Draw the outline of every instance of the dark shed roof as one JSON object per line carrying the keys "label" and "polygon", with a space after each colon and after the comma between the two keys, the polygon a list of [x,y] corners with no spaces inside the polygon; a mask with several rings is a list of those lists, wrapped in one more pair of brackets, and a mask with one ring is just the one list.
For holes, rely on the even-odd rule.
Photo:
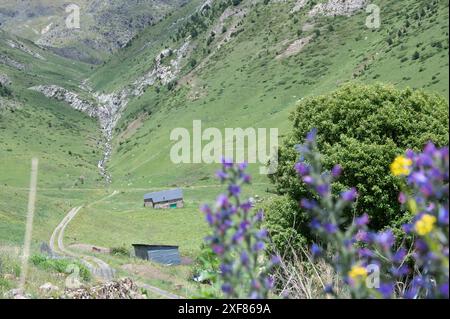
{"label": "dark shed roof", "polygon": [[183,193],[181,189],[172,189],[174,190],[169,190],[151,193],[145,194],[144,196],[144,200],[151,200],[155,203],[163,202],[172,200],[183,199]]}

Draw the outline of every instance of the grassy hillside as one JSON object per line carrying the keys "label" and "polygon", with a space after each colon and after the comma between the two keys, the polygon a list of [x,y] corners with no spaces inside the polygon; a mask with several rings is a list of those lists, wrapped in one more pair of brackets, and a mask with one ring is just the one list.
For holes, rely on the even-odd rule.
{"label": "grassy hillside", "polygon": [[[132,45],[95,72],[89,79],[97,90],[111,91],[131,82],[153,67],[155,57],[163,48],[178,49],[189,38],[190,45],[187,56],[182,60],[182,69],[175,89],[161,84],[150,86],[142,97],[133,99],[128,106],[117,129],[116,148],[110,167],[116,184],[121,186],[182,185],[205,182],[213,169],[210,165],[173,165],[169,157],[171,143],[169,139],[170,131],[176,127],[192,128],[192,119],[201,119],[205,127],[216,127],[222,129],[226,127],[278,127],[282,135],[287,130],[287,117],[295,102],[306,96],[327,92],[346,82],[357,81],[366,83],[383,82],[392,83],[399,87],[422,88],[440,93],[447,97],[448,71],[448,4],[444,1],[378,1],[381,11],[381,25],[379,29],[369,29],[365,25],[367,15],[363,10],[351,16],[324,17],[320,15],[310,18],[311,3],[296,13],[291,12],[295,1],[276,3],[249,2],[243,1],[240,5],[214,9],[211,13],[202,15],[188,23],[175,14],[139,36]],[[296,40],[308,41],[301,50]],[[192,8],[187,6],[178,14],[183,15]],[[230,29],[229,39],[224,41]]]}
{"label": "grassy hillside", "polygon": [[[54,100],[49,100],[39,93],[29,90],[31,86],[47,83],[56,83],[75,90],[80,82],[91,69],[88,65],[61,58],[36,46],[29,41],[0,32],[0,53],[2,61],[15,61],[15,64],[0,63],[0,74],[7,77],[10,83],[6,85],[11,95],[1,97],[0,122],[0,243],[20,244],[23,237],[31,162],[31,157],[38,157],[40,161],[39,172],[37,212],[35,228],[35,242],[47,240],[52,228],[69,207],[72,197],[71,193],[64,195],[62,189],[85,188],[96,187],[103,184],[98,175],[97,162],[101,155],[97,147],[97,143],[100,137],[97,121],[69,107],[65,104]],[[26,50],[10,47],[10,43],[20,44]],[[14,65],[24,65],[23,69],[17,69]]]}

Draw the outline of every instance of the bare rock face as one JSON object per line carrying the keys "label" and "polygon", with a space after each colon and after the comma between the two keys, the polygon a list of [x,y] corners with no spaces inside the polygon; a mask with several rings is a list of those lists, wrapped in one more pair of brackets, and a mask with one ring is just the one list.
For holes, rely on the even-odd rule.
{"label": "bare rock face", "polygon": [[309,12],[309,16],[312,17],[319,15],[330,16],[349,16],[358,11],[362,9],[368,2],[368,0],[330,0],[327,2],[318,4]]}
{"label": "bare rock face", "polygon": [[128,278],[124,278],[117,281],[108,282],[104,284],[88,288],[84,288],[73,290],[66,289],[63,298],[68,299],[146,299],[140,292],[138,287],[132,280]]}

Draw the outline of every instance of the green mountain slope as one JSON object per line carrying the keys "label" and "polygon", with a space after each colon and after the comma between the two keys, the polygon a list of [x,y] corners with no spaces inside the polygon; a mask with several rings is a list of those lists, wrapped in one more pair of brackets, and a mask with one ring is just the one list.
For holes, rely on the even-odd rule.
{"label": "green mountain slope", "polygon": [[53,217],[56,223],[66,207],[70,205],[72,195],[63,195],[58,189],[88,188],[103,184],[103,180],[98,176],[97,162],[101,155],[97,145],[101,137],[97,121],[59,101],[49,99],[28,88],[43,83],[56,83],[75,90],[80,82],[90,71],[89,65],[62,58],[40,48],[29,41],[9,35],[2,31],[0,35],[0,75],[9,93],[0,96],[0,242],[12,243],[19,242],[23,236],[31,162],[31,157],[38,157],[40,161],[38,193],[38,214],[36,224],[44,227],[36,227],[36,234],[42,231],[43,235],[37,237],[45,240],[51,228]]}
{"label": "green mountain slope", "polygon": [[[400,87],[410,87],[436,91],[448,97],[448,4],[444,1],[377,1],[381,11],[381,25],[379,29],[369,29],[365,25],[368,14],[362,8],[349,15],[334,16],[310,15],[315,5],[308,1],[297,13],[292,11],[298,1],[277,2],[243,1],[238,5],[221,6],[219,1],[210,10],[200,14],[195,3],[192,8],[186,7],[178,14],[183,15],[191,9],[188,19],[172,16],[140,35],[133,43],[90,76],[93,87],[99,90],[113,91],[137,81],[145,82],[141,77],[158,66],[154,60],[166,48],[176,53],[188,42],[188,49],[180,61],[173,57],[164,57],[168,66],[173,60],[180,64],[178,76],[171,79],[177,86],[160,79],[153,85],[146,87],[144,95],[131,99],[116,130],[115,151],[110,166],[116,184],[123,186],[182,185],[205,182],[212,169],[209,165],[173,165],[170,160],[170,131],[176,127],[192,128],[192,119],[202,119],[205,127],[277,127],[284,133],[288,126],[287,117],[295,102],[303,97],[327,92],[346,82],[357,81],[368,83],[387,82]],[[362,1],[349,1],[357,5]]]}

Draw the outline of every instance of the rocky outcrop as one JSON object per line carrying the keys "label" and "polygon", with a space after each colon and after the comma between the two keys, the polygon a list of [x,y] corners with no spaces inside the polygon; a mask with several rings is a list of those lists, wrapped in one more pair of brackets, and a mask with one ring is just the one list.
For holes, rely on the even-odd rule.
{"label": "rocky outcrop", "polygon": [[87,114],[91,117],[97,117],[98,113],[98,109],[95,105],[80,98],[77,94],[58,86],[54,85],[47,86],[41,85],[40,86],[30,87],[31,90],[37,91],[45,95],[46,97],[51,98],[68,103],[71,107],[75,109],[83,112]]}
{"label": "rocky outcrop", "polygon": [[349,16],[358,11],[362,9],[368,2],[368,0],[330,0],[325,3],[320,3],[313,7],[309,13],[309,16],[312,17],[319,15],[330,16]]}
{"label": "rocky outcrop", "polygon": [[[175,80],[181,69],[181,62],[183,58],[186,54],[188,50],[190,44],[189,39],[177,50],[167,49],[163,50],[155,59],[155,66],[146,74],[142,77],[137,80],[133,83],[134,88],[133,93],[134,96],[139,96],[144,93],[146,88],[153,85],[158,82],[165,85]],[[163,60],[171,56],[175,56],[168,64],[164,64]]]}
{"label": "rocky outcrop", "polygon": [[140,288],[134,283],[132,279],[126,278],[116,281],[108,282],[100,285],[87,288],[82,288],[73,290],[67,289],[64,294],[62,298],[71,299],[145,299],[146,297],[140,292]]}
{"label": "rocky outcrop", "polygon": [[12,84],[11,80],[9,78],[6,74],[0,74],[0,84],[4,86],[8,86]]}
{"label": "rocky outcrop", "polygon": [[27,67],[25,65],[5,55],[0,54],[0,64],[3,64],[14,68],[19,70],[23,70]]}
{"label": "rocky outcrop", "polygon": [[295,4],[294,5],[294,6],[291,11],[291,13],[295,13],[298,12],[304,8],[308,2],[308,0],[297,0]]}
{"label": "rocky outcrop", "polygon": [[41,55],[39,53],[35,52],[30,49],[24,44],[21,42],[8,39],[6,42],[11,48],[16,49],[17,49],[30,55],[36,58],[41,60],[45,60],[45,58]]}

